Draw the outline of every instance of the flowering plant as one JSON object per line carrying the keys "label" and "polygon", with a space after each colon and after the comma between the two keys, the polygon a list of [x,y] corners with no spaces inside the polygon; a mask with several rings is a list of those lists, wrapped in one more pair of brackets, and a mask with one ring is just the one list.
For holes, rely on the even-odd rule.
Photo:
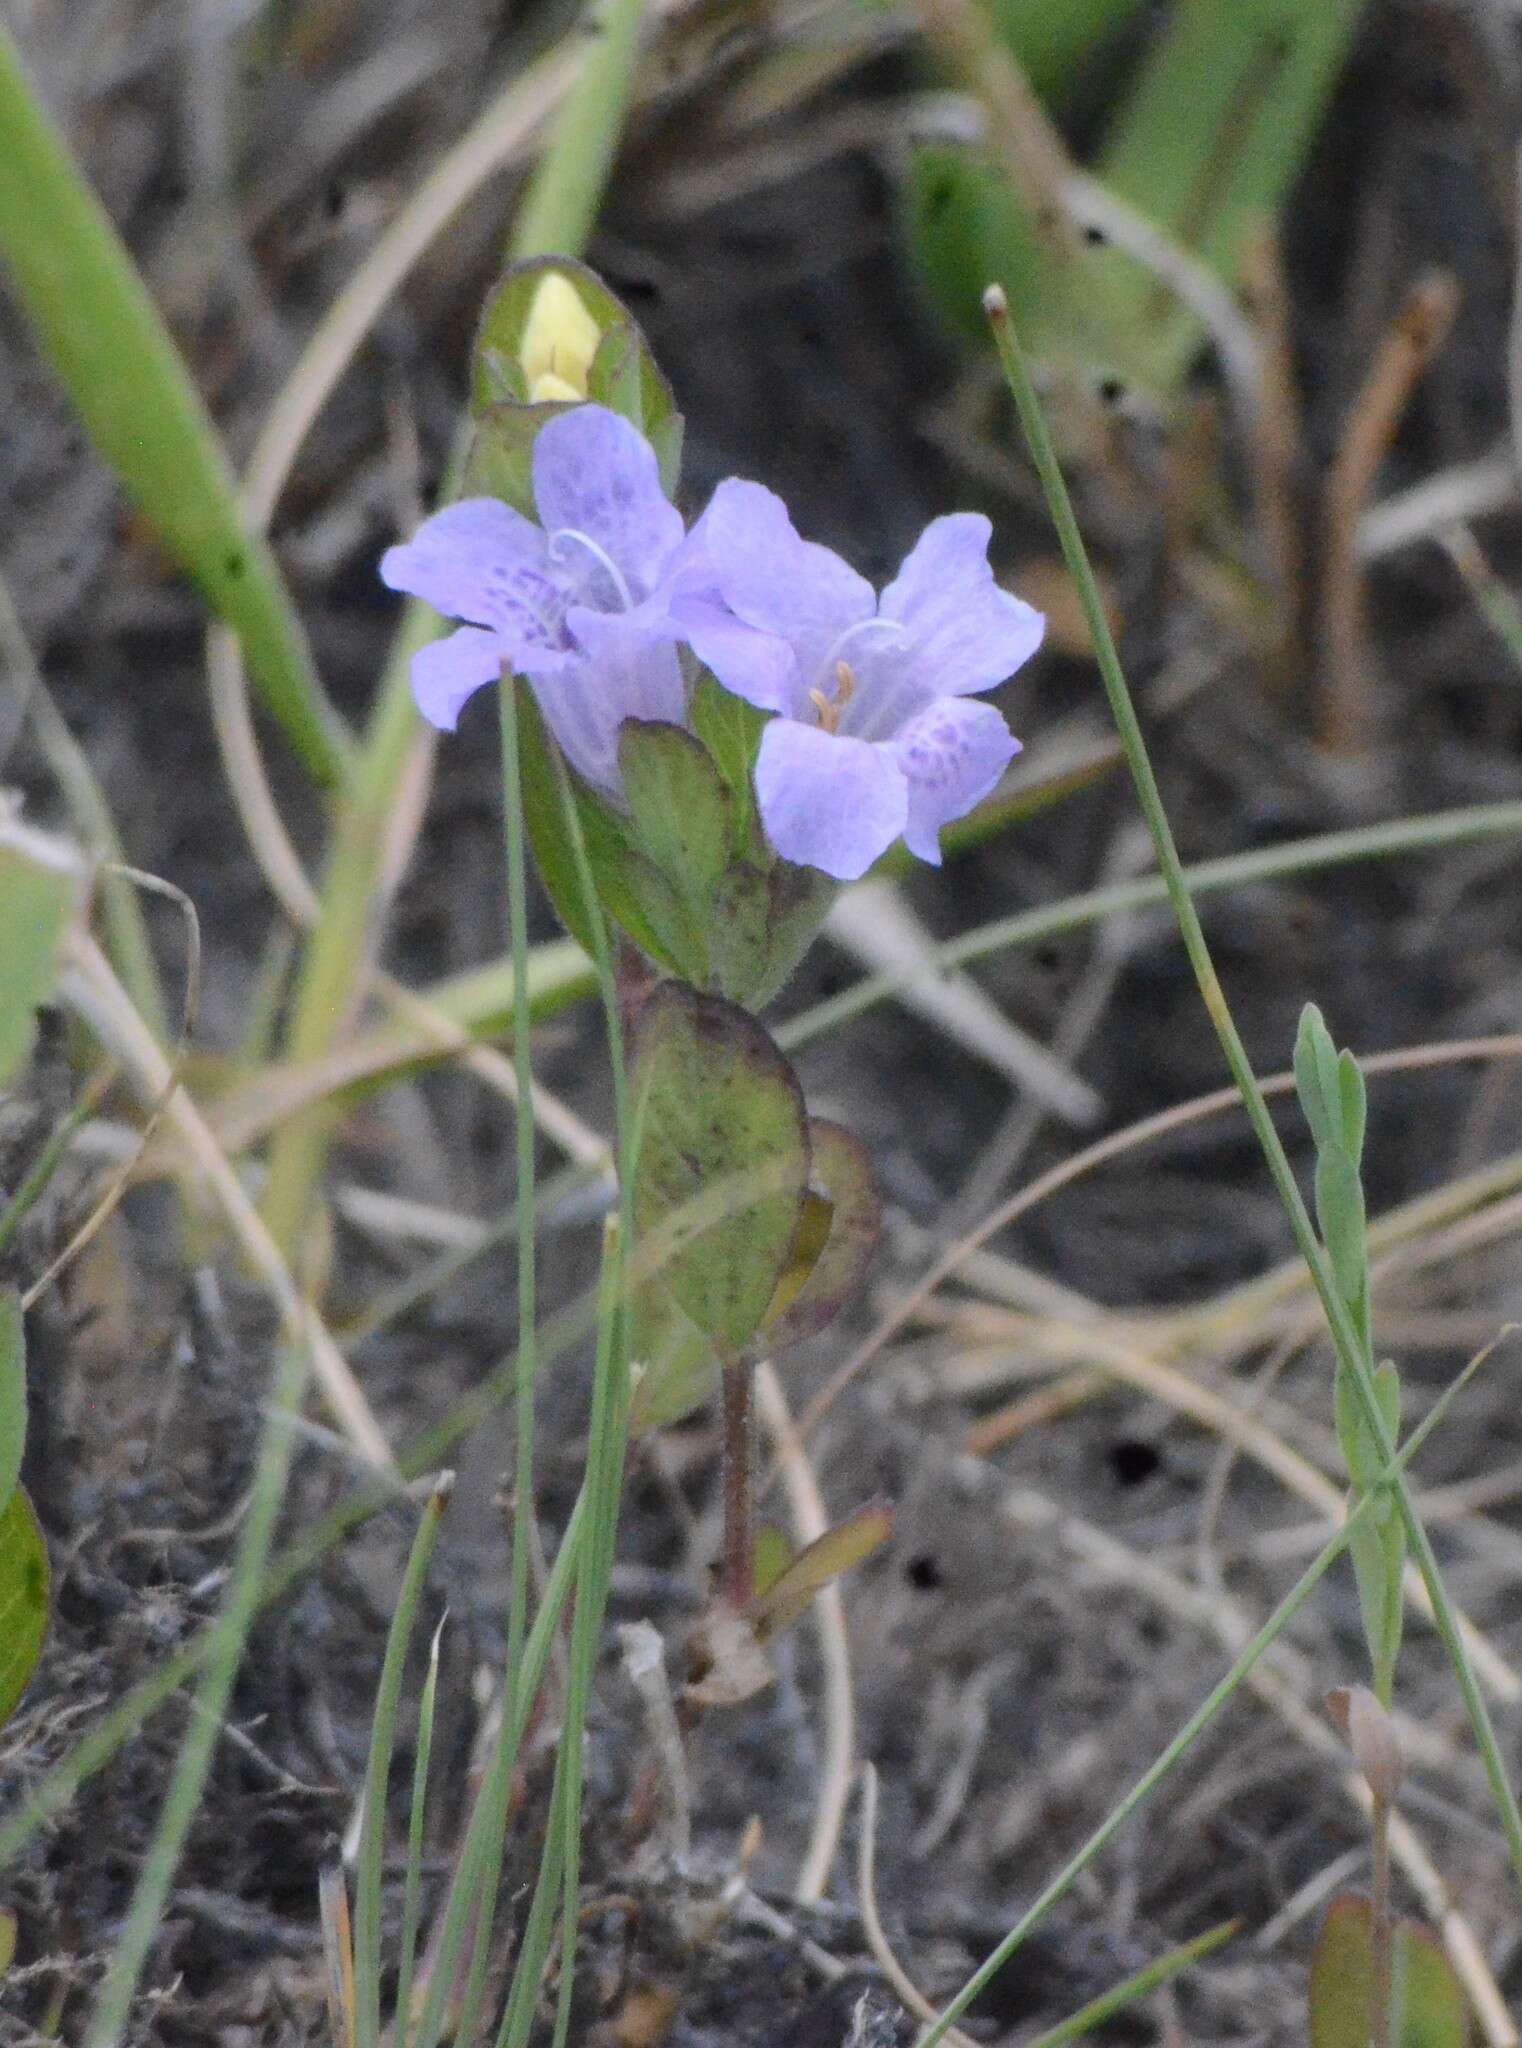
{"label": "flowering plant", "polygon": [[[802,538],[774,493],[738,478],[723,482],[689,532],[672,500],[681,420],[635,326],[595,278],[574,266],[538,263],[510,273],[486,308],[474,364],[477,429],[463,497],[383,556],[382,578],[460,623],[414,657],[413,686],[422,714],[445,731],[486,684],[523,677],[537,713],[526,754],[525,813],[543,877],[571,931],[583,937],[582,862],[604,909],[667,978],[642,1000],[632,1072],[639,1146],[632,1205],[638,1234],[662,1256],[635,1301],[636,1426],[653,1426],[699,1403],[715,1358],[726,1389],[724,1612],[765,1636],[766,1594],[755,1575],[749,1507],[746,1407],[753,1360],[819,1331],[860,1281],[875,1245],[879,1212],[868,1159],[851,1134],[807,1115],[796,1076],[753,1013],[786,981],[842,884],[860,877],[900,838],[923,860],[940,861],[939,831],[987,796],[1018,749],[1000,711],[981,699],[1036,651],[1042,618],[996,583],[988,561],[989,522],[969,513],[934,519],[881,596],[834,552]],[[783,1578],[782,1611],[880,1532],[881,1516],[847,1525],[837,1544]]]}

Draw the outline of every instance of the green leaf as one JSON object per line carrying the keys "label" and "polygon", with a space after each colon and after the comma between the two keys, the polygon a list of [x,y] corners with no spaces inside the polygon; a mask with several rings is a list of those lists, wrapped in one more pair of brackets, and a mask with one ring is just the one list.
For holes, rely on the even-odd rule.
{"label": "green leaf", "polygon": [[[519,724],[525,824],[543,883],[565,928],[589,954],[594,952],[593,938],[582,907],[580,881],[574,851],[567,833],[556,766],[542,716],[528,686],[515,684],[519,689]],[[629,882],[627,869],[634,855],[623,818],[572,776],[571,781],[594,881],[606,910],[653,961],[672,973],[680,971],[666,946],[660,940]]]}
{"label": "green leaf", "polygon": [[821,871],[776,860],[768,875],[769,901],[766,956],[746,991],[746,1002],[759,1009],[780,993],[818,934],[839,892],[839,886]]}
{"label": "green leaf", "polygon": [[638,1238],[661,1263],[672,1293],[687,1315],[730,1358],[740,1353],[754,1335],[774,1295],[798,1229],[808,1179],[809,1145],[801,1091],[789,1065],[756,1020],[733,1004],[668,981],[653,991],[640,1018],[633,1074],[638,1166],[633,1193]]}
{"label": "green leaf", "polygon": [[553,401],[530,405],[503,401],[491,404],[478,415],[471,436],[460,485],[460,497],[497,497],[534,522],[538,518],[532,479],[532,454],[537,435],[550,418],[576,408],[569,402]]}
{"label": "green leaf", "polygon": [[1359,1600],[1360,1614],[1377,1692],[1382,1693],[1393,1675],[1403,1633],[1404,1619],[1403,1572],[1406,1559],[1406,1537],[1394,1500],[1386,1495],[1353,1531],[1349,1543]]}
{"label": "green leaf", "polygon": [[54,991],[59,950],[78,887],[74,872],[49,860],[42,849],[35,853],[18,845],[0,846],[0,1087],[7,1086],[26,1061],[33,1043],[35,1011]]}
{"label": "green leaf", "polygon": [[1367,1284],[1366,1220],[1364,1197],[1358,1166],[1335,1139],[1321,1149],[1317,1164],[1315,1186],[1317,1212],[1338,1292],[1355,1312],[1365,1296]]}
{"label": "green leaf", "polygon": [[1361,1165],[1366,1125],[1367,1107],[1366,1088],[1362,1072],[1353,1053],[1345,1048],[1338,1056],[1338,1076],[1343,1146],[1356,1165]]}
{"label": "green leaf", "polygon": [[714,896],[709,937],[711,974],[716,988],[730,999],[750,1007],[759,1007],[770,985],[773,897],[773,875],[749,861],[737,861],[728,868]]}
{"label": "green leaf", "polygon": [[692,690],[690,713],[692,728],[713,758],[731,794],[737,858],[761,860],[765,854],[756,814],[753,782],[754,766],[768,716],[725,688],[705,669]]}
{"label": "green leaf", "polygon": [[14,1959],[18,1935],[18,1921],[14,1912],[8,1909],[0,1909],[0,1977],[4,1976]]}
{"label": "green leaf", "polygon": [[98,451],[131,493],[168,552],[192,577],[213,609],[240,636],[256,685],[296,751],[320,781],[337,785],[345,780],[352,743],[321,691],[301,627],[268,545],[247,527],[214,425],[130,256],[26,78],[12,34],[0,23],[0,248],[22,305]]}
{"label": "green leaf", "polygon": [[1340,1118],[1334,1120],[1323,1083],[1323,1075],[1327,1059],[1332,1056],[1331,1040],[1318,1005],[1307,1002],[1302,1010],[1294,1048],[1293,1068],[1299,1100],[1319,1153],[1332,1143],[1338,1132]]}
{"label": "green leaf", "polygon": [[892,1510],[884,1503],[874,1502],[864,1507],[804,1548],[758,1597],[752,1610],[756,1636],[764,1645],[798,1619],[823,1587],[860,1563],[890,1539],[893,1526]]}
{"label": "green leaf", "polygon": [[775,1355],[823,1330],[861,1285],[875,1251],[881,1227],[881,1202],[867,1149],[858,1136],[831,1120],[811,1118],[808,1125],[811,1159],[811,1185],[823,1190],[828,1206],[827,1232],[806,1276],[790,1298],[774,1306],[765,1333],[765,1343]]}
{"label": "green leaf", "polygon": [[0,1290],[0,1502],[8,1501],[19,1481],[25,1445],[27,1413],[25,1336],[20,1298],[13,1289]]}
{"label": "green leaf", "polygon": [[[679,898],[701,915],[713,916],[714,894],[728,859],[731,830],[731,799],[720,772],[701,741],[675,724],[629,720],[620,729],[618,757],[634,843],[664,876]],[[688,971],[687,979],[703,978]]]}
{"label": "green leaf", "polygon": [[42,1532],[24,1488],[16,1487],[0,1512],[0,1727],[10,1718],[38,1662],[46,1634],[49,1611],[50,1572]]}
{"label": "green leaf", "polygon": [[[1335,1899],[1327,1910],[1311,1966],[1308,2003],[1310,2048],[1368,2048],[1371,2032],[1372,1955],[1370,1901],[1351,1892]],[[1466,2048],[1471,2031],[1464,1992],[1440,1944],[1426,1928],[1404,1919],[1393,1930],[1393,1969],[1395,2004],[1391,2030],[1392,2048]]]}
{"label": "green leaf", "polygon": [[629,1355],[638,1370],[631,1397],[629,1429],[633,1439],[681,1420],[710,1401],[718,1384],[714,1344],[683,1311],[659,1277],[639,1289],[635,1298]]}
{"label": "green leaf", "polygon": [[639,327],[628,315],[608,329],[595,355],[588,380],[588,396],[629,419],[647,438],[655,451],[662,486],[668,496],[673,496],[679,483],[684,425],[669,384],[650,351]]}

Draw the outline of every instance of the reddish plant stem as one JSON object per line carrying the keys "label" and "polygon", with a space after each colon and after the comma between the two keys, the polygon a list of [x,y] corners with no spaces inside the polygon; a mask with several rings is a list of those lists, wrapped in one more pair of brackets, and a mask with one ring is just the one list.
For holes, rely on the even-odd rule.
{"label": "reddish plant stem", "polygon": [[721,1362],[723,1426],[722,1449],[722,1479],[724,1520],[720,1596],[724,1603],[741,1613],[748,1611],[754,1595],[754,1526],[752,1412],[752,1368],[746,1359]]}
{"label": "reddish plant stem", "polygon": [[1391,1916],[1389,1832],[1390,1800],[1378,1787],[1373,1787],[1372,1821],[1373,1875],[1370,1927],[1371,1993],[1371,2048],[1391,2048],[1393,2029],[1393,1929]]}

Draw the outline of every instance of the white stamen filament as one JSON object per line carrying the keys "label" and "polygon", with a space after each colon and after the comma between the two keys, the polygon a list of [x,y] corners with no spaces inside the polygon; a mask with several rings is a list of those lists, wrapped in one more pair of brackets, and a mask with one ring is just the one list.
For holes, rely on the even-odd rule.
{"label": "white stamen filament", "polygon": [[564,559],[566,551],[562,543],[575,543],[590,553],[612,582],[623,611],[633,610],[633,601],[625,579],[607,552],[587,534],[580,530],[567,528],[556,531],[549,536],[549,550],[552,556]]}
{"label": "white stamen filament", "polygon": [[[837,636],[820,666],[815,688],[828,693],[828,682],[838,679],[843,668],[852,678],[852,688],[855,682],[854,674],[842,657],[845,649],[856,640],[871,635],[884,635],[902,641],[908,640],[906,629],[897,621],[873,617],[853,624]],[[842,695],[839,702],[843,708],[847,696]]]}

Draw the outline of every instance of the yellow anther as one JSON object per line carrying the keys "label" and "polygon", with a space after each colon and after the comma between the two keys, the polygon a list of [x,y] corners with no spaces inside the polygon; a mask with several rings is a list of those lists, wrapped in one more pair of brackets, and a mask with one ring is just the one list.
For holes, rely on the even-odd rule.
{"label": "yellow anther", "polygon": [[835,665],[837,684],[836,703],[842,711],[854,695],[857,685],[854,673],[848,663],[840,659]]}
{"label": "yellow anther", "polygon": [[832,733],[837,730],[839,719],[839,706],[827,698],[822,690],[815,688],[809,691],[810,700],[818,711],[820,727],[827,733]]}
{"label": "yellow anther", "polygon": [[560,271],[548,271],[537,287],[520,340],[519,357],[531,401],[551,399],[583,400],[587,395],[588,373],[602,333],[576,289]]}

